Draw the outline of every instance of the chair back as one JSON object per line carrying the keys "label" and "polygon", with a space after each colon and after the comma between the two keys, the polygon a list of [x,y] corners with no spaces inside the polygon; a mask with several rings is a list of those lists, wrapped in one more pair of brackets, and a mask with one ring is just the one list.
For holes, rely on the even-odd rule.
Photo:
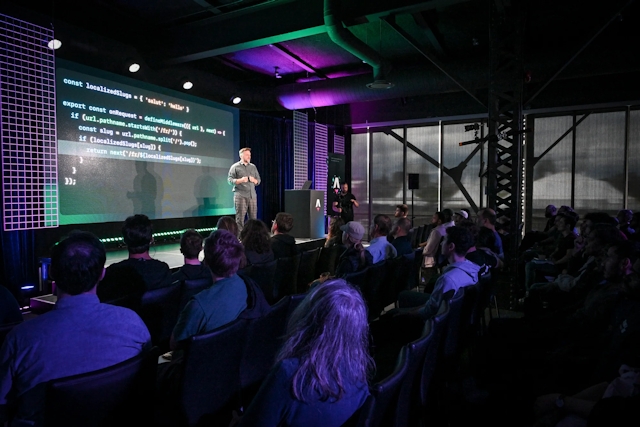
{"label": "chair back", "polygon": [[171,286],[147,291],[141,296],[141,305],[138,313],[147,326],[149,330],[153,344],[165,348],[168,344],[170,336],[177,321],[179,313],[180,293],[180,284],[172,284]]}
{"label": "chair back", "polygon": [[367,274],[367,267],[359,271],[352,273],[345,274],[343,278],[346,281],[357,287],[361,290],[364,288],[366,282]]}
{"label": "chair back", "polygon": [[235,404],[234,400],[240,388],[239,373],[240,362],[249,321],[244,319],[238,319],[209,333],[194,336],[187,340],[185,346],[180,389],[180,405],[187,425],[192,426],[196,425],[209,417],[221,416],[225,409]]}
{"label": "chair back", "polygon": [[[422,264],[423,258],[423,248],[419,248],[414,250],[413,257],[413,262],[411,265],[409,275],[407,281],[407,289],[412,289],[417,288],[419,284],[420,272]],[[407,257],[410,255],[406,255]]]}
{"label": "chair back", "polygon": [[478,296],[476,286],[467,286],[457,290],[450,302],[450,310],[449,319],[447,323],[446,333],[443,350],[443,354],[448,363],[452,365],[458,365],[456,360],[467,341],[468,335],[467,333],[471,326],[471,320]]}
{"label": "chair back", "polygon": [[180,312],[191,298],[193,296],[207,288],[212,285],[213,281],[207,278],[208,279],[190,279],[184,280],[180,282],[180,299],[179,310]]}
{"label": "chair back", "polygon": [[361,408],[357,425],[359,427],[368,427],[389,426],[393,425],[393,419],[395,415],[399,392],[406,375],[408,367],[408,354],[405,346],[400,351],[394,371],[389,376],[370,387],[370,395]]}
{"label": "chair back", "polygon": [[296,293],[305,293],[308,289],[308,284],[318,277],[315,273],[316,269],[316,265],[322,248],[318,247],[311,250],[305,251],[300,254],[300,260],[298,269]]}
{"label": "chair back", "polygon": [[436,335],[437,332],[434,327],[435,321],[432,319],[428,319],[425,324],[422,334],[420,338],[405,345],[408,359],[407,365],[407,371],[399,392],[398,401],[395,416],[395,426],[401,426],[418,425],[420,402],[420,394],[421,374],[428,348],[432,346],[437,346]]}
{"label": "chair back", "polygon": [[287,323],[293,312],[300,304],[307,294],[305,293],[303,294],[298,294],[289,296],[289,303],[287,313]]}
{"label": "chair back", "polygon": [[257,285],[259,286],[268,302],[271,305],[275,304],[277,295],[277,289],[274,285],[275,283],[274,279],[277,267],[278,260],[274,260],[270,262],[257,264],[252,265],[250,270],[247,275],[249,277],[254,280]]}
{"label": "chair back", "polygon": [[48,381],[46,386],[45,409],[45,426],[85,427],[92,426],[141,425],[153,418],[153,401],[157,363],[160,350],[155,347],[150,350],[115,365],[95,371]]}
{"label": "chair back", "polygon": [[281,347],[286,329],[287,315],[291,297],[287,297],[282,299],[272,307],[270,313],[261,318],[254,319],[249,324],[239,371],[243,402],[246,407],[250,403],[250,399],[257,391],[261,383],[274,365],[274,361]]}
{"label": "chair back", "polygon": [[367,302],[369,319],[372,320],[379,317],[384,307],[383,304],[383,294],[390,285],[386,280],[387,262],[388,261],[384,260],[366,268],[366,277],[364,287],[361,288],[366,302]]}
{"label": "chair back", "polygon": [[299,264],[300,264],[301,254],[299,253],[293,257],[279,258],[277,261],[277,265],[275,275],[274,274],[275,301],[279,300],[284,296],[296,294],[296,290]]}
{"label": "chair back", "polygon": [[328,272],[332,275],[334,275],[336,270],[337,265],[337,261],[339,257],[345,250],[345,245],[335,245],[328,248],[322,247],[316,264],[315,277],[319,277],[323,272]]}
{"label": "chair back", "polygon": [[440,363],[441,348],[443,344],[445,331],[449,317],[450,309],[449,299],[443,299],[443,300],[436,315],[432,319],[433,323],[431,335],[431,344],[427,347],[422,368],[420,375],[420,404],[425,414],[433,407],[435,390],[438,385],[435,377]]}
{"label": "chair back", "polygon": [[387,261],[386,275],[384,281],[384,285],[381,293],[382,297],[382,307],[395,303],[400,292],[407,290],[408,283],[412,268],[414,254],[412,253],[407,255],[388,260]]}

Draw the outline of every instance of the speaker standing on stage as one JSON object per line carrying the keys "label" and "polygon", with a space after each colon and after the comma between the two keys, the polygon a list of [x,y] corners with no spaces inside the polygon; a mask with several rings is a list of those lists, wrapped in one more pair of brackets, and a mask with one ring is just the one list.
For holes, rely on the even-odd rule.
{"label": "speaker standing on stage", "polygon": [[255,165],[250,162],[251,158],[251,148],[246,147],[239,150],[240,161],[232,165],[229,171],[228,178],[229,185],[233,185],[235,212],[236,210],[236,221],[240,232],[242,229],[245,221],[245,217],[248,213],[250,219],[257,219],[257,197],[255,187],[261,183],[261,178]]}
{"label": "speaker standing on stage", "polygon": [[332,206],[333,206],[333,211],[339,213],[344,222],[347,223],[354,220],[354,216],[353,207],[360,207],[355,197],[349,190],[349,186],[347,183],[343,183],[341,188],[341,192],[337,194]]}

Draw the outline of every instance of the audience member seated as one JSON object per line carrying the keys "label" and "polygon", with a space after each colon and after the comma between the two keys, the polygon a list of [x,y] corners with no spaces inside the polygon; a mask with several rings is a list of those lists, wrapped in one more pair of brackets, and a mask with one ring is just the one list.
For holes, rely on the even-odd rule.
{"label": "audience member seated", "polygon": [[373,258],[370,252],[365,250],[361,242],[365,231],[363,227],[359,222],[351,221],[341,227],[343,234],[343,242],[347,249],[340,256],[337,263],[336,272],[336,277],[342,277],[346,274],[357,272],[373,264]]}
{"label": "audience member seated", "polygon": [[266,225],[261,220],[251,219],[245,223],[240,235],[240,239],[244,248],[244,254],[248,265],[268,263],[274,260],[274,252],[272,251],[269,231]]}
{"label": "audience member seated", "polygon": [[403,314],[417,315],[425,320],[436,314],[444,294],[451,290],[455,293],[458,289],[476,284],[478,280],[478,274],[480,267],[476,264],[466,259],[466,253],[474,244],[473,234],[466,228],[458,226],[453,226],[446,229],[445,236],[442,246],[442,253],[448,260],[449,264],[443,269],[443,273],[437,278],[433,291],[429,294],[412,291],[403,291],[399,299],[405,303],[400,308],[420,306],[409,311],[402,311]]}
{"label": "audience member seated", "polygon": [[284,212],[279,212],[276,216],[271,229],[273,235],[271,238],[271,246],[276,259],[291,257],[298,254],[295,238],[288,234],[293,227],[294,220],[291,214]]}
{"label": "audience member seated", "polygon": [[479,227],[473,222],[469,220],[463,220],[458,226],[469,230],[474,238],[474,245],[470,247],[465,256],[466,259],[480,266],[487,266],[493,271],[503,268],[503,263],[498,256],[488,248],[494,245],[495,236],[491,231],[483,227]]}
{"label": "audience member seated", "polygon": [[326,240],[324,246],[325,248],[329,248],[338,245],[342,245],[342,232],[341,227],[345,224],[341,217],[331,217],[329,228],[329,232],[326,237]]}
{"label": "audience member seated", "polygon": [[540,282],[538,275],[550,276],[557,277],[567,266],[569,260],[573,253],[575,236],[574,229],[576,221],[576,217],[568,213],[559,213],[556,217],[555,226],[560,234],[554,250],[548,257],[544,254],[539,254],[537,259],[528,262],[525,266],[525,286],[527,293],[534,284]]}
{"label": "audience member seated", "polygon": [[490,249],[500,257],[500,259],[504,260],[504,254],[501,235],[496,231],[495,225],[497,217],[496,212],[492,209],[488,208],[484,208],[479,210],[477,214],[477,224],[481,227],[485,227],[492,231],[496,237],[495,242],[495,246]]}
{"label": "audience member seated", "polygon": [[429,282],[430,278],[437,273],[438,263],[437,257],[438,257],[440,245],[445,235],[448,223],[447,219],[442,212],[435,212],[432,218],[432,224],[434,225],[424,246],[422,254],[423,258],[422,265],[422,276],[425,282]]}
{"label": "audience member seated", "polygon": [[173,331],[171,339],[171,348],[175,350],[177,343],[196,335],[207,333],[236,319],[247,306],[247,291],[245,283],[237,274],[242,257],[243,247],[236,237],[226,230],[217,230],[204,241],[204,262],[212,272],[213,285],[192,297],[184,308]]}
{"label": "audience member seated", "polygon": [[[0,352],[0,408],[15,398],[17,409],[12,425],[25,425],[42,426],[46,383],[50,380],[93,371],[114,365],[137,355],[151,345],[149,331],[137,314],[126,308],[100,303],[96,295],[96,287],[103,276],[106,255],[104,247],[97,237],[87,232],[74,232],[53,247],[51,255],[51,275],[55,282],[58,297],[55,309],[16,326],[7,336]],[[0,409],[0,425],[3,421]]]}
{"label": "audience member seated", "polygon": [[395,237],[391,243],[396,250],[397,257],[402,255],[411,254],[413,250],[411,243],[411,238],[410,234],[411,228],[411,221],[407,218],[399,218],[394,226],[394,237]]}
{"label": "audience member seated", "polygon": [[368,395],[368,379],[373,370],[374,365],[368,351],[369,339],[369,330],[367,322],[367,309],[362,297],[358,291],[341,279],[332,279],[314,288],[294,311],[289,320],[285,342],[273,368],[242,418],[241,426],[277,426],[340,427],[361,407]]}
{"label": "audience member seated", "polygon": [[234,236],[239,237],[237,221],[236,223],[235,218],[228,216],[223,216],[218,219],[216,227],[217,229],[226,230],[232,233]]}
{"label": "audience member seated", "polygon": [[370,229],[370,243],[366,250],[372,255],[373,263],[377,263],[387,259],[396,257],[397,253],[395,247],[388,242],[387,237],[391,230],[392,223],[390,219],[387,215],[377,214],[374,219]]}
{"label": "audience member seated", "polygon": [[146,291],[171,285],[172,281],[170,268],[166,263],[152,258],[149,253],[150,246],[153,242],[153,234],[151,222],[146,215],[139,214],[128,217],[125,221],[122,230],[123,238],[129,253],[129,258],[111,265],[107,268],[105,277],[98,288],[97,294],[102,302],[112,302],[129,295],[140,295]]}
{"label": "audience member seated", "polygon": [[468,213],[464,210],[460,210],[456,212],[455,212],[453,216],[453,220],[455,225],[460,225],[462,221],[467,220],[468,218]]}
{"label": "audience member seated", "polygon": [[619,230],[628,238],[630,238],[632,234],[636,232],[630,225],[631,221],[633,217],[633,212],[628,209],[624,209],[619,211],[617,215],[618,225]]}
{"label": "audience member seated", "polygon": [[203,238],[195,229],[190,229],[185,231],[181,237],[180,244],[180,251],[184,257],[184,265],[172,274],[172,282],[188,280],[211,279],[211,272],[207,266],[201,263],[199,256],[202,250]]}
{"label": "audience member seated", "polygon": [[0,326],[2,325],[20,322],[24,320],[21,312],[20,307],[18,302],[14,296],[8,289],[1,285],[0,286]]}
{"label": "audience member seated", "polygon": [[396,207],[394,214],[394,218],[396,218],[396,220],[403,218],[407,218],[408,217],[408,213],[409,207],[405,204],[397,204]]}

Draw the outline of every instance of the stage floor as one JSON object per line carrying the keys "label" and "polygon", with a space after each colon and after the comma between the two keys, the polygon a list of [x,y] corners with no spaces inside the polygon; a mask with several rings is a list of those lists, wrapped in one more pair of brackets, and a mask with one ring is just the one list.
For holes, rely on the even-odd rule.
{"label": "stage floor", "polygon": [[[166,262],[172,270],[180,267],[184,264],[184,260],[183,256],[180,252],[179,243],[173,244],[165,244],[157,246],[152,246],[150,250],[150,256],[155,259]],[[119,250],[107,252],[106,266],[119,262],[128,258],[128,250]],[[296,243],[300,248],[302,250],[312,249],[321,245],[321,244],[325,239],[296,238]],[[202,252],[200,257],[202,260]]]}

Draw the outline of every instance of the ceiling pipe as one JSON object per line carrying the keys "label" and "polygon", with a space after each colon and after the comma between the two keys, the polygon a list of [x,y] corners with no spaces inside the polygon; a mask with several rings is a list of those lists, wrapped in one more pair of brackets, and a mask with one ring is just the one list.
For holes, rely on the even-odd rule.
{"label": "ceiling pipe", "polygon": [[371,85],[379,85],[386,88],[390,87],[389,83],[386,78],[391,69],[391,64],[377,52],[359,39],[343,26],[342,21],[337,17],[338,4],[338,0],[324,0],[324,21],[327,32],[331,40],[336,44],[371,66],[373,70],[374,81]]}

